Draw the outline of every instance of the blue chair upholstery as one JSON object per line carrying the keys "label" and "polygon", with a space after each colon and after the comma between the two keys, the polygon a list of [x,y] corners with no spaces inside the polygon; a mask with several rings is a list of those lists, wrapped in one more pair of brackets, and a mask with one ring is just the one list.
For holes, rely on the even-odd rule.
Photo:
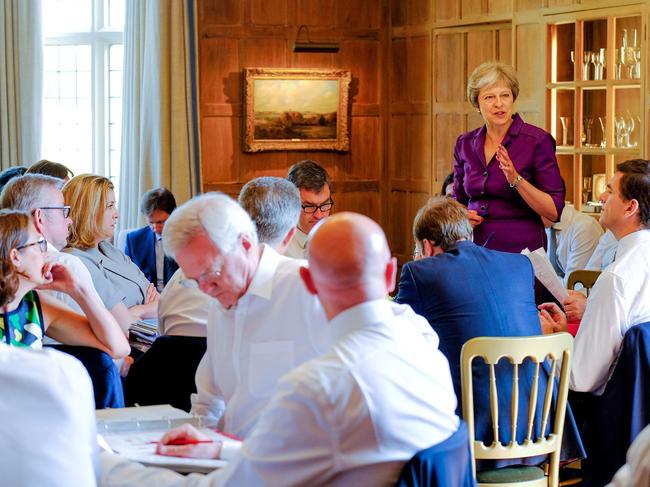
{"label": "blue chair upholstery", "polygon": [[613,372],[602,396],[592,398],[583,429],[583,438],[587,452],[587,459],[583,462],[584,485],[600,487],[608,483],[616,472],[626,462],[626,453],[630,445],[646,425],[650,424],[650,322],[632,326],[625,335],[622,348]]}
{"label": "blue chair upholstery", "polygon": [[473,476],[467,427],[466,423],[461,420],[458,430],[446,440],[440,443],[419,452],[409,461],[405,465],[396,484],[397,487],[475,487],[476,483]]}
{"label": "blue chair upholstery", "polygon": [[113,408],[121,408],[125,406],[123,388],[121,378],[118,370],[112,358],[106,353],[100,350],[90,347],[81,346],[63,345],[58,344],[49,346],[60,351],[71,355],[78,359],[85,367],[91,379],[93,387],[96,409]]}

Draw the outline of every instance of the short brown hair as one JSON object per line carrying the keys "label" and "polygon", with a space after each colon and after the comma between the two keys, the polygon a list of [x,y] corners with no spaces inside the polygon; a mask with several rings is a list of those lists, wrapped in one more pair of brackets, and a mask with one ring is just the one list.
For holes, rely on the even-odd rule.
{"label": "short brown hair", "polygon": [[66,166],[62,164],[44,159],[42,159],[30,166],[27,170],[27,174],[43,174],[65,180],[65,179],[74,177],[74,173]]}
{"label": "short brown hair", "polygon": [[288,170],[287,179],[299,189],[303,189],[317,193],[323,190],[325,185],[331,187],[329,173],[320,165],[311,159],[306,159],[292,165]]}
{"label": "short brown hair", "polygon": [[171,191],[163,187],[152,189],[145,193],[142,198],[140,204],[140,212],[146,217],[150,216],[155,210],[160,210],[170,214],[174,211],[177,205],[174,196]]}
{"label": "short brown hair", "polygon": [[466,208],[455,200],[442,196],[432,198],[417,212],[413,225],[413,235],[417,243],[426,239],[445,250],[449,248],[459,240],[472,238],[472,228],[468,218]]}
{"label": "short brown hair", "polygon": [[0,306],[4,306],[14,298],[19,286],[19,276],[11,260],[10,255],[11,250],[27,243],[29,236],[28,228],[32,218],[30,214],[22,211],[8,209],[0,210]]}
{"label": "short brown hair", "polygon": [[88,249],[94,247],[96,239],[99,234],[106,206],[108,191],[114,189],[113,183],[106,177],[90,174],[82,174],[73,178],[65,184],[62,190],[66,204],[71,206],[70,216],[73,222],[70,228],[70,234],[67,245],[73,248]]}
{"label": "short brown hair", "polygon": [[474,108],[479,108],[478,96],[482,89],[499,81],[504,81],[509,87],[512,92],[513,97],[513,101],[517,99],[519,91],[519,83],[514,68],[510,65],[496,61],[489,61],[481,64],[475,68],[469,77],[467,85],[467,96],[468,100]]}
{"label": "short brown hair", "polygon": [[637,200],[639,207],[640,223],[646,228],[650,228],[650,161],[641,159],[623,161],[616,166],[616,171],[621,172],[622,176],[620,180],[620,192],[623,198],[628,201],[633,199]]}

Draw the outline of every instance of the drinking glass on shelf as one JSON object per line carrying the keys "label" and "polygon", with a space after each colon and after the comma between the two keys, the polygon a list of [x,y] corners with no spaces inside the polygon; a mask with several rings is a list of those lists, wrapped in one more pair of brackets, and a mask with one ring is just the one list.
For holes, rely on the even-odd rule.
{"label": "drinking glass on shelf", "polygon": [[639,48],[634,48],[636,62],[634,70],[634,78],[636,79],[640,79],[641,77],[641,49]]}
{"label": "drinking glass on shelf", "polygon": [[592,177],[590,176],[586,176],[588,177],[583,177],[582,198],[582,204],[585,205],[587,204],[589,200],[589,196],[592,190]]}
{"label": "drinking glass on shelf", "polygon": [[621,49],[615,49],[615,78],[616,80],[620,80],[622,75],[622,67],[623,65],[621,59]]}
{"label": "drinking glass on shelf", "polygon": [[591,51],[585,51],[583,54],[582,72],[582,76],[583,80],[589,80],[589,64],[590,64],[593,52]]}
{"label": "drinking glass on shelf", "polygon": [[622,148],[628,147],[629,139],[626,122],[624,116],[616,116],[615,119],[616,142],[616,146]]}
{"label": "drinking glass on shelf", "polygon": [[601,149],[606,147],[606,118],[607,117],[603,116],[602,117],[598,117],[598,120],[601,128],[602,136],[601,142],[600,145]]}
{"label": "drinking glass on shelf", "polygon": [[562,144],[560,144],[564,146],[568,145],[568,130],[570,125],[571,119],[571,117],[561,116],[563,117],[559,117],[562,127]]}
{"label": "drinking glass on shelf", "polygon": [[[622,41],[623,45],[621,48],[621,60],[622,64],[628,68],[628,78],[633,79],[634,77],[634,71],[636,66],[636,62],[635,46],[629,46],[628,41],[628,29],[623,29],[623,39]],[[634,29],[634,42],[636,45],[636,29]]]}
{"label": "drinking glass on shelf", "polygon": [[591,117],[584,117],[583,120],[583,130],[584,130],[582,139],[584,147],[594,147],[593,143],[592,130],[594,119]]}
{"label": "drinking glass on shelf", "polygon": [[606,48],[600,48],[597,54],[597,63],[596,67],[597,73],[597,78],[595,79],[603,80],[605,79],[604,70],[606,67]]}
{"label": "drinking glass on shelf", "polygon": [[627,118],[625,118],[625,127],[626,131],[625,135],[626,139],[625,141],[626,147],[634,147],[638,144],[636,142],[632,143],[631,141],[633,133],[635,129],[635,121],[628,109],[627,114]]}

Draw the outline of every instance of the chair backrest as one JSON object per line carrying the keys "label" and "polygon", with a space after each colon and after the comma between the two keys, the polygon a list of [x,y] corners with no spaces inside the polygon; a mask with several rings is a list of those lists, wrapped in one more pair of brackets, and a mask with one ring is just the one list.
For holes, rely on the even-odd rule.
{"label": "chair backrest", "polygon": [[[492,460],[522,458],[541,455],[550,455],[549,485],[557,485],[560,453],[567,400],[573,343],[572,337],[567,333],[558,333],[552,335],[510,338],[496,337],[479,337],[466,341],[461,352],[461,378],[463,415],[469,430],[469,441],[472,448],[474,470],[476,460],[488,459]],[[494,439],[490,446],[475,440],[474,408],[473,363],[476,358],[482,358],[485,364],[476,364],[475,367],[487,367],[489,371],[489,382],[490,410]],[[513,365],[511,408],[511,416],[512,440],[506,445],[501,443],[499,437],[499,415],[496,365],[502,359],[506,359]],[[519,412],[519,369],[525,360],[530,362],[534,370],[527,414],[527,433],[523,443],[516,442]],[[534,429],[538,407],[538,395],[542,395],[541,428],[536,436]],[[549,367],[545,390],[539,391],[540,370]],[[554,391],[556,394],[553,425],[551,421]]]}
{"label": "chair backrest", "polygon": [[115,244],[114,246],[124,253],[125,252],[126,244],[126,238],[128,234],[129,233],[137,229],[138,228],[127,228],[129,229],[124,229],[120,230],[118,234],[115,238]]}
{"label": "chair backrest", "polygon": [[458,430],[447,439],[440,443],[419,452],[410,460],[404,466],[395,487],[472,487],[476,486],[470,459],[471,457],[467,426],[461,419]]}
{"label": "chair backrest", "polygon": [[575,285],[579,283],[587,290],[587,295],[591,287],[592,288],[602,271],[590,270],[574,270],[569,276],[567,283],[567,287],[570,289],[575,289]]}

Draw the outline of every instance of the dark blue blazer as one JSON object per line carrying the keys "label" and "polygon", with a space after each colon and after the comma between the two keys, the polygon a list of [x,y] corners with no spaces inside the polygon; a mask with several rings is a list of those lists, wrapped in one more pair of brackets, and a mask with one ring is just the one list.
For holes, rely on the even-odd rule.
{"label": "dark blue blazer", "polygon": [[[459,241],[445,253],[405,264],[402,269],[396,302],[409,304],[415,312],[426,318],[439,336],[441,350],[449,361],[453,383],[459,403],[457,413],[461,415],[460,353],[463,345],[469,339],[480,336],[511,337],[541,335],[541,329],[534,298],[534,272],[529,259],[523,255],[486,249],[468,241]],[[475,362],[474,383],[476,438],[488,443],[493,441],[492,424],[490,416],[488,370],[480,359]],[[497,368],[500,441],[507,444],[512,437],[510,423],[512,384],[512,366],[501,362]],[[528,411],[528,398],[533,379],[533,367],[526,361],[519,374],[519,406],[518,441],[525,439]],[[535,428],[540,431],[543,394],[539,394]],[[575,443],[581,443],[573,420],[568,417],[566,423],[571,423],[572,436],[577,437]],[[581,445],[562,456],[583,456]],[[545,382],[540,381],[539,390],[544,390]]]}
{"label": "dark blue blazer", "polygon": [[[155,232],[148,227],[144,227],[128,233],[126,238],[125,253],[141,270],[145,275],[149,281],[155,285],[157,281],[155,255]],[[165,255],[164,264],[164,284],[166,285],[178,268],[177,262]]]}

